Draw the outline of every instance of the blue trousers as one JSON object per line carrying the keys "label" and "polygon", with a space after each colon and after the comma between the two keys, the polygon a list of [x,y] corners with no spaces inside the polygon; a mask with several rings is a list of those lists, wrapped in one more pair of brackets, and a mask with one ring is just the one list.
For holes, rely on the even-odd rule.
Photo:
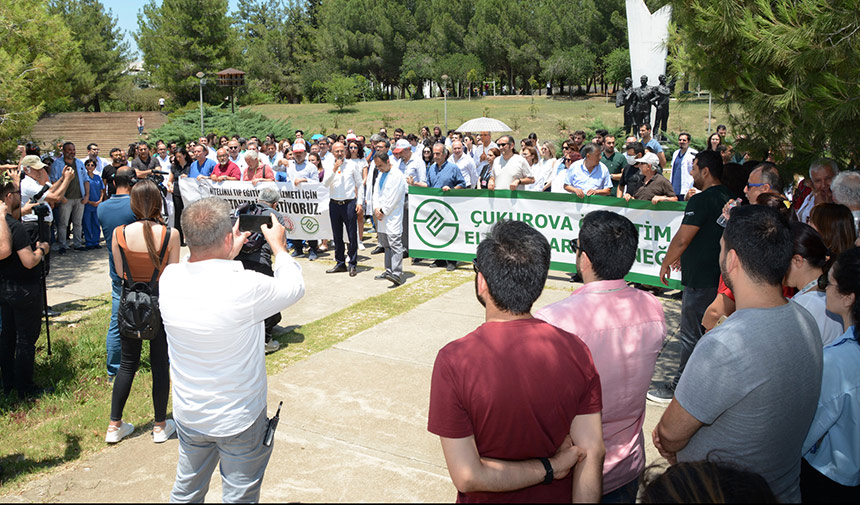
{"label": "blue trousers", "polygon": [[101,230],[97,215],[97,208],[87,204],[84,208],[82,223],[85,239],[85,245],[88,247],[93,247],[99,244],[101,234]]}
{"label": "blue trousers", "polygon": [[122,284],[121,280],[112,279],[112,304],[111,317],[106,337],[107,367],[108,376],[114,377],[118,372],[120,367],[122,350],[117,318],[120,300]]}

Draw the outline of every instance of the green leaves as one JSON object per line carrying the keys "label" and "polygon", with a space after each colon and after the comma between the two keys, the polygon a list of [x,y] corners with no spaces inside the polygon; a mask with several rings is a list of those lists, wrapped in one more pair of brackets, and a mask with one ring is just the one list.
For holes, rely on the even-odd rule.
{"label": "green leaves", "polygon": [[[259,138],[264,138],[266,134],[273,133],[279,138],[292,138],[294,132],[287,122],[270,119],[261,114],[246,109],[238,110],[233,114],[228,110],[204,105],[204,128],[207,133],[211,132],[217,135],[231,135],[235,134],[248,138],[255,135]],[[151,138],[167,141],[175,140],[180,143],[184,144],[191,140],[196,140],[200,134],[200,110],[189,105],[183,110],[172,114],[169,121],[160,128],[150,133]]]}

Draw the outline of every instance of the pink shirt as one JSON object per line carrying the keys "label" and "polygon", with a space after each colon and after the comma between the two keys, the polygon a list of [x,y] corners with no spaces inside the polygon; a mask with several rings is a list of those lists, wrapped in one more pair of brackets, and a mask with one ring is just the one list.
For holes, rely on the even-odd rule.
{"label": "pink shirt", "polygon": [[644,437],[642,431],[645,415],[646,396],[657,358],[667,331],[662,305],[652,294],[628,286],[624,280],[591,282],[574,291],[568,298],[543,308],[535,316],[579,337],[589,347],[601,381],[603,402],[602,419],[606,453],[603,471],[604,478],[603,489],[604,495],[636,479],[645,464]]}

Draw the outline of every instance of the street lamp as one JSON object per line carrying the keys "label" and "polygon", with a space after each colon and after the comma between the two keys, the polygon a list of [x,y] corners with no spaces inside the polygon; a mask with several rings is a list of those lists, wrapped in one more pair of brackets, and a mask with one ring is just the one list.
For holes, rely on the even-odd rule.
{"label": "street lamp", "polygon": [[447,115],[447,81],[449,77],[447,74],[443,74],[441,77],[444,83],[444,113],[445,129],[446,135],[448,130]]}
{"label": "street lamp", "polygon": [[204,78],[205,73],[201,71],[195,74],[199,81],[200,118],[201,136],[205,136],[204,129],[204,121],[203,98],[203,93],[202,88],[206,82]]}

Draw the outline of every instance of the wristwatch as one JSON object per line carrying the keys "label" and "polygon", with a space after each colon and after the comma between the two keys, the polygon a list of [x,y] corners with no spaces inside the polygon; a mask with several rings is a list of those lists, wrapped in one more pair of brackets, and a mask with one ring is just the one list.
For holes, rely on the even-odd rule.
{"label": "wristwatch", "polygon": [[548,458],[544,457],[539,458],[539,459],[543,465],[546,472],[544,480],[541,485],[548,485],[552,483],[554,479],[554,471],[550,463]]}

